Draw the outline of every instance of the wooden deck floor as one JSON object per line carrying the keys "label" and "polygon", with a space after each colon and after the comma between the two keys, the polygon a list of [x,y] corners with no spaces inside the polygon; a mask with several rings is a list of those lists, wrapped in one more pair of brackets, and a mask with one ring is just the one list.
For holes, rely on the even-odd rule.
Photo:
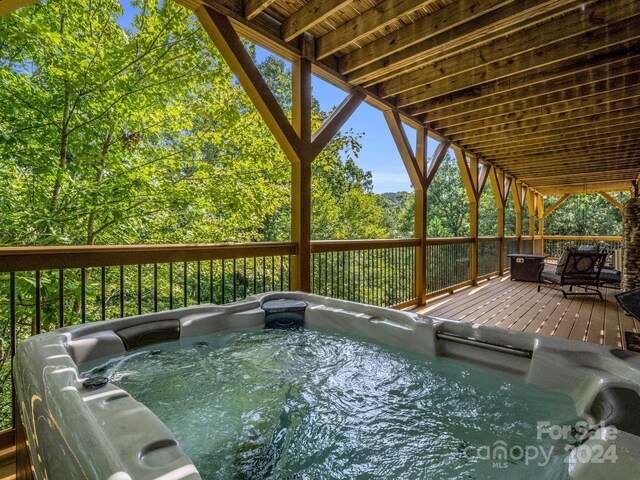
{"label": "wooden deck floor", "polygon": [[606,345],[612,347],[624,348],[624,331],[638,332],[638,327],[632,318],[624,313],[618,306],[614,296],[619,290],[601,288],[604,300],[592,296],[576,296],[565,299],[559,291],[543,288],[541,292],[537,293],[537,284],[528,282],[510,281],[508,274],[483,283],[476,287],[463,289],[455,293],[430,300],[426,306],[412,309],[415,313],[527,332]]}

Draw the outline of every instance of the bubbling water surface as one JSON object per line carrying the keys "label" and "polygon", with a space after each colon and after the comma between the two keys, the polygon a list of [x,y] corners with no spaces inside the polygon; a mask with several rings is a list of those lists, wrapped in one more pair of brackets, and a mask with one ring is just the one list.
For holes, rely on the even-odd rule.
{"label": "bubbling water surface", "polygon": [[305,329],[296,331],[266,330],[218,334],[201,337],[193,346],[181,347],[178,342],[163,344],[83,366],[84,373],[105,372],[115,384],[149,407],[173,432],[183,450],[191,458],[204,480],[226,479],[567,479],[566,443],[558,443],[538,434],[537,421],[572,426],[578,419],[571,398],[466,364],[449,360],[409,354],[379,345],[333,333]]}

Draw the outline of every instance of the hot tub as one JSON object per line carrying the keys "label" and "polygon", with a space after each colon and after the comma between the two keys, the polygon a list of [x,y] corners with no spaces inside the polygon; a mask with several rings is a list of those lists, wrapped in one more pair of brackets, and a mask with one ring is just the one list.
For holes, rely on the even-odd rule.
{"label": "hot tub", "polygon": [[[302,293],[270,293],[225,306],[202,306],[70,327],[35,336],[18,345],[14,366],[19,433],[29,448],[19,449],[19,465],[30,465],[37,479],[165,480],[198,479],[202,476],[174,434],[153,411],[119,386],[117,379],[98,365],[119,358],[130,359],[139,352],[151,358],[164,348],[180,356],[181,347],[191,355],[202,347],[212,356],[232,337],[253,343],[265,326],[299,328],[302,321],[305,331],[327,332],[336,349],[328,356],[340,364],[340,355],[354,355],[347,342],[379,344],[384,358],[407,356],[419,376],[424,362],[435,364],[435,377],[468,376],[472,383],[487,372],[492,375],[484,389],[495,389],[493,399],[500,410],[501,388],[513,404],[509,389],[520,384],[567,399],[575,416],[568,425],[553,419],[553,409],[536,419],[537,436],[544,444],[508,446],[503,442],[464,442],[442,430],[434,443],[457,442],[456,471],[467,478],[470,470],[476,478],[513,478],[513,464],[542,459],[545,447],[565,450],[558,462],[567,463],[566,472],[573,479],[637,478],[640,467],[640,361],[635,354],[579,342],[567,341],[428,317]],[[374,443],[378,451],[394,449],[393,437],[415,431],[420,436],[417,425],[398,426],[389,418],[387,428]],[[367,462],[376,463],[372,457],[340,465],[333,476],[348,478],[367,475]],[[384,385],[369,392],[383,407],[393,401],[384,395],[413,385]],[[342,383],[330,376],[331,386],[322,384],[320,388],[352,390],[351,381],[363,372],[351,371]],[[291,312],[284,308],[265,313],[265,303],[281,299],[295,303]],[[380,377],[386,366],[377,362],[366,381]],[[427,455],[423,450],[406,450],[405,461]],[[432,469],[408,475],[412,478],[435,478]],[[353,445],[365,438],[356,438],[343,428],[342,437]],[[523,411],[535,408],[538,396],[520,406]],[[270,469],[268,475],[247,475],[247,478],[281,478]],[[436,410],[433,405],[419,412],[419,419]],[[304,357],[303,340],[292,343]],[[366,411],[375,425],[377,411]],[[26,478],[27,468],[20,468],[18,478]],[[454,388],[465,390],[465,383],[455,383]],[[348,426],[349,417],[335,421]],[[368,404],[366,392],[359,409]],[[215,416],[224,417],[225,411],[216,410]],[[475,470],[464,466],[472,459]],[[341,335],[345,338],[344,348],[339,347]],[[355,369],[368,370],[366,362]],[[399,403],[397,412],[408,406]],[[470,417],[477,412],[471,404]],[[444,421],[448,415],[437,410]],[[496,382],[496,374],[506,380]],[[298,389],[293,395],[306,395]],[[325,463],[334,457],[324,455]],[[220,478],[209,471],[209,478]],[[186,392],[197,398],[200,393]],[[193,415],[211,415],[209,411]],[[322,428],[331,429],[331,421]]]}

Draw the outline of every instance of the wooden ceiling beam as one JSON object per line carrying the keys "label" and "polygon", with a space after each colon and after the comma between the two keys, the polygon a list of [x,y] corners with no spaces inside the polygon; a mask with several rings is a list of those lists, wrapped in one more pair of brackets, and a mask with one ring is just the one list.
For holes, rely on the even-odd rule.
{"label": "wooden ceiling beam", "polygon": [[[464,29],[467,35],[472,34],[475,29],[475,20],[489,12],[511,2],[503,0],[457,0],[427,16],[368,44],[342,57],[340,72],[346,74],[353,72],[382,58],[411,47],[419,42],[431,39],[434,45],[443,45],[443,39],[439,35],[456,27],[467,25]],[[460,39],[461,31],[457,30],[448,36]]]}
{"label": "wooden ceiling beam", "polygon": [[332,15],[349,4],[352,0],[312,0],[283,21],[281,29],[281,34],[284,41],[291,41],[299,35],[312,28],[316,25],[324,21]]}
{"label": "wooden ceiling beam", "polygon": [[580,73],[572,73],[553,81],[540,83],[505,92],[459,102],[449,105],[432,108],[425,104],[417,105],[409,109],[413,115],[427,114],[428,121],[436,121],[451,118],[463,118],[492,112],[501,108],[506,111],[514,111],[534,107],[538,104],[541,106],[561,101],[596,96],[614,90],[629,87],[640,83],[640,56],[611,65],[590,70],[587,75]]}
{"label": "wooden ceiling beam", "polygon": [[[563,114],[586,108],[594,108],[605,103],[609,104],[620,101],[640,97],[640,91],[637,87],[640,82],[640,72],[630,77],[623,77],[629,80],[629,84],[619,88],[611,88],[585,89],[584,95],[569,91],[535,98],[524,102],[518,102],[474,112],[464,115],[437,120],[430,118],[430,125],[435,129],[442,129],[454,127],[463,129],[470,124],[478,124],[505,123],[536,118],[548,115]],[[562,99],[568,95],[574,98]]]}
{"label": "wooden ceiling beam", "polygon": [[251,20],[272,4],[276,0],[246,0],[244,3],[244,16],[249,20]]}
{"label": "wooden ceiling beam", "polygon": [[316,40],[316,55],[319,60],[337,52],[346,46],[360,41],[374,32],[388,27],[399,20],[398,18],[412,13],[423,8],[435,0],[386,0],[381,3],[363,12],[353,19],[339,26]]}
{"label": "wooden ceiling beam", "polygon": [[555,18],[540,24],[529,21],[528,27],[506,37],[501,37],[488,44],[446,59],[434,62],[408,73],[406,71],[380,86],[379,93],[383,98],[415,90],[438,80],[442,80],[499,62],[516,57],[513,61],[529,52],[536,57],[538,67],[573,56],[588,53],[585,48],[576,50],[572,49],[571,37],[581,35],[582,40],[592,32],[640,14],[640,6],[630,3],[626,0],[614,0],[586,6],[584,10],[579,7],[563,17],[562,28],[558,28]]}
{"label": "wooden ceiling beam", "polygon": [[[551,65],[578,59],[580,63],[588,63],[589,54],[605,53],[614,49],[616,45],[636,41],[640,38],[640,29],[635,28],[633,23],[624,21],[616,23],[596,30],[572,37],[562,42],[529,52],[519,54],[443,79],[437,79],[416,89],[397,95],[397,105],[401,108],[454,92],[514,75],[522,76],[532,70],[546,73]],[[473,53],[481,58],[485,55],[492,56],[490,47],[483,47]]]}
{"label": "wooden ceiling beam", "polygon": [[[512,162],[516,162],[521,166],[504,167],[510,174],[526,182],[532,176],[551,176],[569,171],[576,176],[588,173],[619,174],[627,175],[638,167],[639,158],[637,152],[628,152],[620,153],[605,149],[594,153],[570,156],[575,161],[565,163],[567,158],[566,154],[559,155],[553,154],[542,156],[538,155],[515,157],[510,157]],[[493,163],[501,168],[503,164],[496,158]],[[620,161],[620,166],[608,160]],[[608,165],[603,164],[606,160]]]}
{"label": "wooden ceiling beam", "polygon": [[505,130],[534,127],[561,122],[565,126],[578,119],[604,113],[609,113],[632,108],[640,107],[640,88],[624,90],[613,102],[604,101],[596,102],[592,105],[583,107],[546,113],[545,108],[526,112],[515,113],[511,119],[503,117],[485,119],[448,126],[437,123],[430,124],[432,128],[444,132],[448,135],[463,135],[469,132],[474,134],[487,128],[501,128]]}
{"label": "wooden ceiling beam", "polygon": [[428,114],[435,109],[449,110],[455,114],[461,114],[465,112],[509,103],[513,101],[533,98],[540,94],[558,92],[575,86],[586,85],[621,75],[630,74],[638,70],[640,63],[640,41],[638,43],[606,51],[604,55],[590,55],[586,58],[564,62],[545,71],[530,72],[476,86],[416,104],[406,109],[411,115]]}
{"label": "wooden ceiling beam", "polygon": [[564,187],[552,186],[540,188],[541,193],[548,196],[561,195],[566,193],[579,194],[587,193],[588,194],[592,194],[597,193],[604,188],[607,192],[622,191],[629,191],[629,182],[613,182],[602,182],[599,187],[596,185],[587,185],[585,190],[585,185],[568,185]]}
{"label": "wooden ceiling beam", "polygon": [[[495,162],[497,167],[509,172],[512,175],[518,178],[528,175],[534,175],[549,169],[556,171],[575,171],[584,167],[593,167],[595,162],[592,160],[577,156],[566,156],[562,159],[551,164],[548,157],[541,156],[525,162],[521,161],[514,162],[508,164],[501,161]],[[619,157],[620,161],[615,163],[615,168],[609,166],[599,165],[600,171],[605,171],[619,168],[622,169],[631,169],[638,166],[638,158],[632,154],[627,153]]]}
{"label": "wooden ceiling beam", "polygon": [[640,147],[640,139],[636,136],[640,126],[639,124],[638,127],[629,133],[621,135],[610,135],[590,136],[560,140],[552,142],[547,141],[538,143],[529,142],[525,143],[509,144],[498,144],[491,150],[493,155],[498,156],[507,155],[517,152],[545,152],[551,150],[566,148],[570,148],[576,150],[586,148],[590,148],[596,145],[604,145],[602,144],[627,146],[634,149],[636,145]]}
{"label": "wooden ceiling beam", "polygon": [[[566,13],[570,9],[578,7],[578,2],[571,0],[562,0],[558,2],[550,2],[543,0],[530,0],[510,4],[486,14],[469,23],[460,25],[385,57],[347,74],[349,81],[367,87],[379,84],[381,90],[396,77],[404,77],[411,76],[422,67],[457,55],[463,51],[470,51],[501,38],[517,34],[519,30]],[[392,95],[385,91],[387,97]],[[399,87],[401,92],[406,89]]]}
{"label": "wooden ceiling beam", "polygon": [[473,137],[467,136],[465,140],[459,139],[458,143],[471,150],[480,149],[478,150],[489,149],[505,143],[518,144],[524,144],[530,141],[542,141],[563,139],[569,142],[574,135],[582,135],[586,133],[590,133],[596,135],[611,133],[615,134],[619,131],[626,130],[636,130],[638,122],[640,122],[640,114],[631,117],[620,116],[607,120],[602,120],[597,123],[578,124],[560,129],[556,128],[548,129],[539,129],[528,132],[522,132],[516,135],[509,134],[509,132],[498,132],[480,137]]}
{"label": "wooden ceiling beam", "polygon": [[[626,105],[617,105],[615,110],[605,111],[589,114],[587,112],[579,117],[553,118],[553,121],[548,121],[537,119],[521,122],[514,122],[504,125],[500,124],[479,128],[473,132],[468,132],[464,135],[465,141],[472,145],[474,141],[480,138],[493,135],[500,133],[505,133],[511,135],[515,135],[531,133],[547,133],[551,130],[560,130],[573,127],[579,125],[589,127],[595,127],[595,123],[624,118],[628,116],[635,116],[640,114],[639,101],[633,101]],[[445,131],[446,135],[456,138],[456,133]]]}

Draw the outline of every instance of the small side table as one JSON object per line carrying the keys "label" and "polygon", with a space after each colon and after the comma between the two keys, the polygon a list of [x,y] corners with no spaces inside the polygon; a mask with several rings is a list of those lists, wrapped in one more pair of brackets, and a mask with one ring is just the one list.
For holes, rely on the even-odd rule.
{"label": "small side table", "polygon": [[545,255],[521,254],[509,254],[506,256],[510,258],[510,276],[511,280],[537,282],[538,280],[539,271],[543,268],[543,260],[548,257]]}

